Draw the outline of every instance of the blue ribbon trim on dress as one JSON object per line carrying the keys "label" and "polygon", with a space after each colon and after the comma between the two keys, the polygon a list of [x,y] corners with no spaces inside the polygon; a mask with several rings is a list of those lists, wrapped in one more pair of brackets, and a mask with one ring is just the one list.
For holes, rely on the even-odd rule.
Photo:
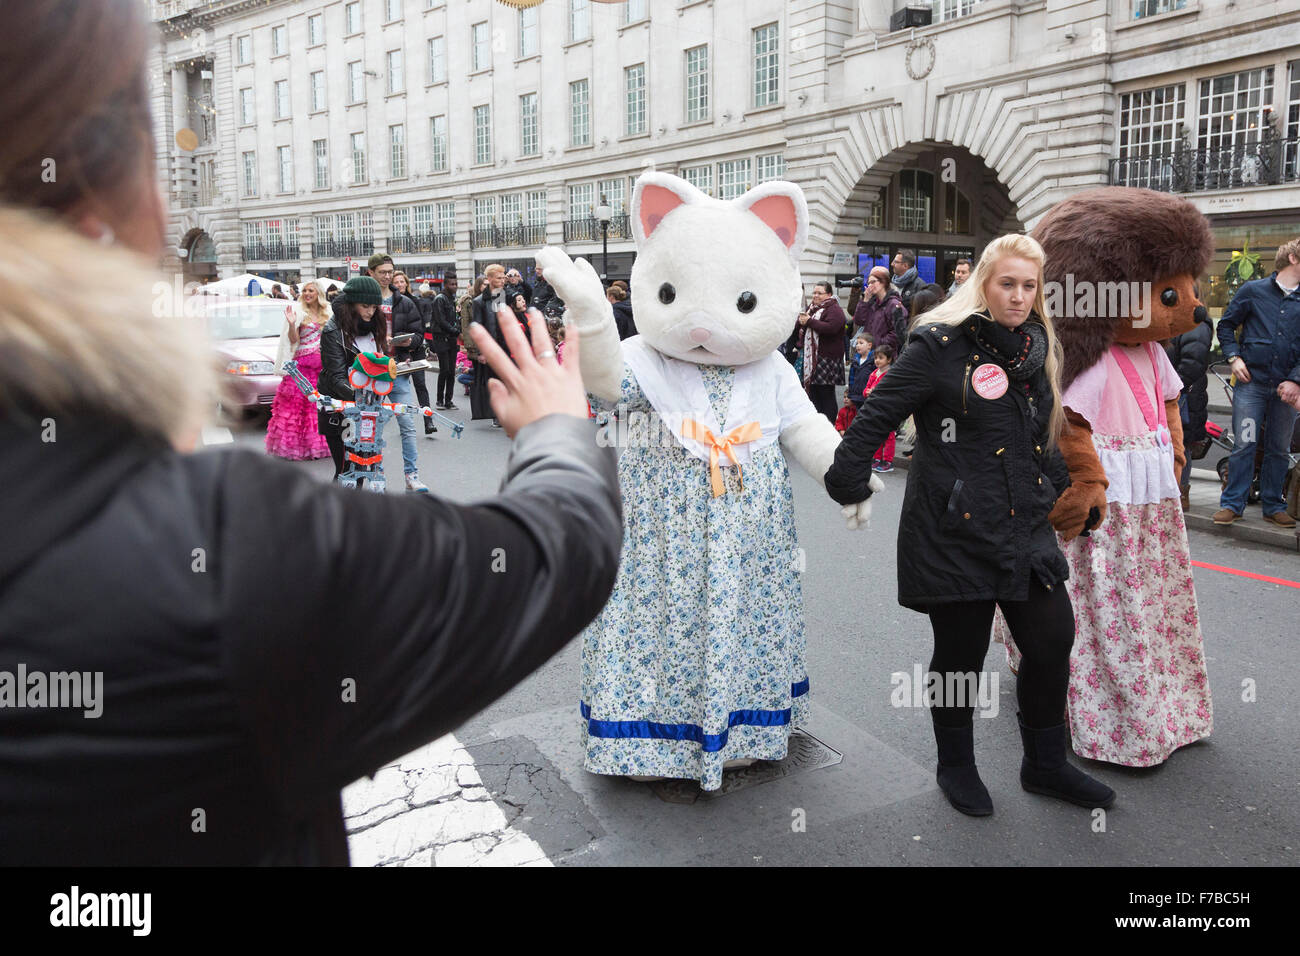
{"label": "blue ribbon trim on dress", "polygon": [[[728,729],[719,734],[706,734],[700,724],[668,724],[645,721],[605,721],[591,719],[591,710],[587,703],[580,701],[580,711],[582,718],[588,721],[588,734],[598,738],[627,738],[683,740],[700,744],[704,752],[718,752],[726,746],[730,728],[741,725],[770,727],[788,725],[791,720],[792,709],[774,710],[741,710],[730,712],[728,719]],[[809,692],[809,679],[805,679],[792,685],[791,696],[796,698]]]}

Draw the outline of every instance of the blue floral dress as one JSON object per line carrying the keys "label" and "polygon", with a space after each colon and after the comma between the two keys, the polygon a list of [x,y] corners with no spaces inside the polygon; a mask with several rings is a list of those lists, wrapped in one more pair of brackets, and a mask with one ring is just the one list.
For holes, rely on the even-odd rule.
{"label": "blue floral dress", "polygon": [[[629,367],[625,367],[618,415],[627,422],[627,436],[620,449],[619,472],[624,502],[624,545],[613,596],[583,636],[581,716],[586,769],[596,773],[697,779],[706,791],[720,787],[724,761],[743,758],[782,759],[792,725],[806,719],[808,704],[802,593],[799,576],[804,561],[797,545],[789,472],[778,442],[758,450],[743,468],[743,492],[734,468],[723,468],[727,494],[712,498],[708,464],[672,439],[657,440],[662,425]],[[720,421],[727,412],[734,375],[732,367],[700,366],[711,406]],[[608,412],[614,405],[592,401]]]}

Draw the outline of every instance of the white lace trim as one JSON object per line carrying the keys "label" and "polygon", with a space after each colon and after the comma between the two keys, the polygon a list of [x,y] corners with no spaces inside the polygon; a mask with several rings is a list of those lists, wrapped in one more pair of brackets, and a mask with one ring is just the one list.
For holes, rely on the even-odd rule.
{"label": "white lace trim", "polygon": [[1108,480],[1107,501],[1125,504],[1149,504],[1181,496],[1175,476],[1172,446],[1152,446],[1125,450],[1116,450],[1098,447],[1097,453]]}

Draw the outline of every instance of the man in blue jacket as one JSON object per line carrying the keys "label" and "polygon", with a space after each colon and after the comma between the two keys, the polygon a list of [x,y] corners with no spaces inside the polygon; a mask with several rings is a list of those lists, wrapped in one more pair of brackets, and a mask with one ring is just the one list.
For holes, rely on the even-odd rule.
{"label": "man in blue jacket", "polygon": [[1264,519],[1285,528],[1294,528],[1297,522],[1285,512],[1284,484],[1292,435],[1300,404],[1300,237],[1279,247],[1272,275],[1242,284],[1218,322],[1217,333],[1221,348],[1238,380],[1233,397],[1233,431],[1235,446],[1229,460],[1228,480],[1221,497],[1221,510],[1213,517],[1216,524],[1229,525],[1241,517],[1253,478],[1256,440],[1264,441],[1264,454],[1260,475],[1260,490]]}

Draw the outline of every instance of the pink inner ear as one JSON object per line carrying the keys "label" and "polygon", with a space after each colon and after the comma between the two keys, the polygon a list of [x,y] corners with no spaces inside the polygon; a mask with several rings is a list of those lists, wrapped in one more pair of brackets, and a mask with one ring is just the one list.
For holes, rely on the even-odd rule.
{"label": "pink inner ear", "polygon": [[795,241],[797,230],[797,212],[794,202],[786,196],[775,195],[763,198],[749,206],[749,210],[761,219],[787,247],[791,247]]}
{"label": "pink inner ear", "polygon": [[667,214],[684,202],[678,194],[667,188],[655,185],[647,185],[641,190],[639,213],[644,233],[647,237],[656,229]]}

